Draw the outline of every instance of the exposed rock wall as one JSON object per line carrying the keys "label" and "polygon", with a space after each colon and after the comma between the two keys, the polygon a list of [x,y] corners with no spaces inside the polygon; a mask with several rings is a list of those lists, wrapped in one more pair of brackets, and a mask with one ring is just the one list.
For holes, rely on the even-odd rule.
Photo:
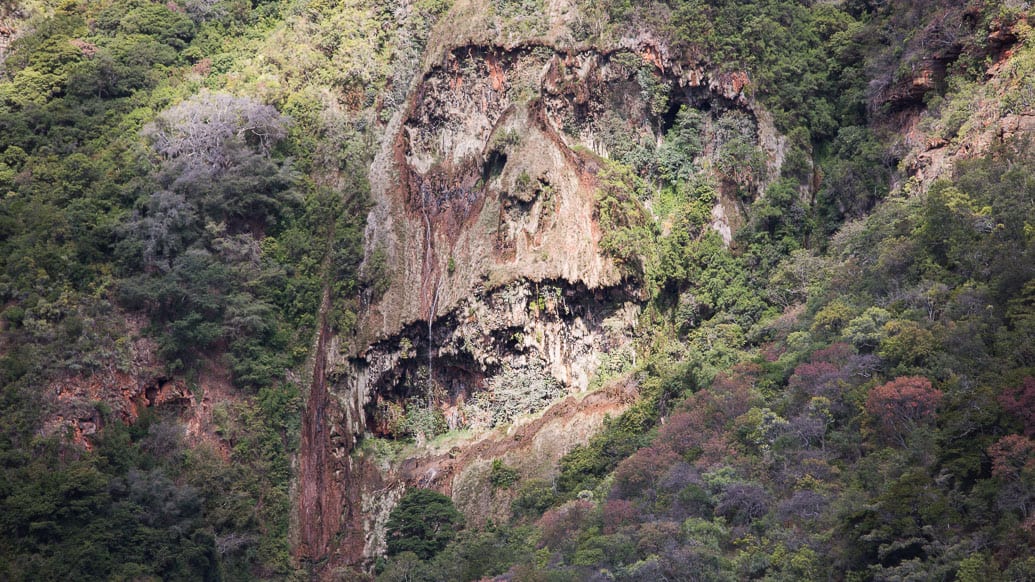
{"label": "exposed rock wall", "polygon": [[[749,194],[757,197],[779,173],[785,143],[768,116],[746,95],[750,79],[743,73],[713,75],[699,65],[679,61],[648,35],[626,39],[610,49],[571,46],[559,32],[574,16],[569,2],[550,2],[550,24],[522,41],[499,43],[453,30],[454,43],[431,43],[422,74],[416,77],[407,105],[392,117],[370,173],[374,203],[366,231],[367,267],[380,259],[386,267],[383,296],[365,296],[355,334],[325,340],[327,386],[314,385],[306,416],[323,410],[321,419],[307,419],[300,479],[300,520],[319,520],[319,526],[301,524],[297,555],[331,565],[369,563],[383,551],[386,517],[407,486],[432,487],[451,495],[469,518],[503,517],[510,494],[486,489],[491,460],[500,456],[528,476],[552,477],[558,458],[591,435],[606,414],[622,410],[636,386],[585,395],[602,364],[632,363],[643,290],[601,248],[602,235],[596,216],[597,174],[613,152],[616,136],[658,144],[682,105],[702,111],[707,155],[714,154],[715,123],[725,112],[738,111],[751,120],[755,144],[764,153],[765,170]],[[450,428],[471,428],[475,436],[452,451],[437,451],[427,442],[387,465],[354,449],[365,437],[392,436],[391,413],[416,402],[441,410]],[[735,193],[725,192],[715,212],[715,225],[728,241],[744,210]],[[453,18],[472,6],[460,0],[452,10]]]}
{"label": "exposed rock wall", "polygon": [[113,352],[102,351],[104,363],[88,372],[66,373],[49,382],[40,392],[45,417],[39,432],[41,436],[68,436],[72,442],[89,450],[92,446],[90,437],[112,423],[133,424],[151,408],[177,414],[185,426],[185,438],[192,444],[206,443],[226,457],[230,454],[226,444],[215,433],[212,411],[222,403],[232,403],[240,400],[239,392],[231,386],[229,371],[215,361],[204,361],[191,381],[168,371],[160,356],[157,342],[145,333],[146,320],[142,316],[116,311],[117,316],[110,319],[126,324],[118,329],[104,329],[104,333],[114,335],[103,340],[112,342]]}
{"label": "exposed rock wall", "polygon": [[157,343],[143,335],[144,321],[125,315],[126,329],[122,331],[133,340],[118,344],[116,353],[111,355],[106,365],[88,373],[66,374],[51,382],[43,391],[43,401],[47,412],[45,421],[41,429],[42,436],[70,434],[72,441],[88,449],[92,446],[85,437],[95,434],[108,421],[133,423],[146,408],[162,405],[180,407],[194,438],[200,435],[199,411],[194,395],[183,381],[168,376],[157,355]]}
{"label": "exposed rock wall", "polygon": [[[557,380],[570,394],[586,391],[604,353],[627,354],[631,361],[639,307],[634,297],[621,287],[593,290],[556,281],[533,283],[523,280],[493,291],[476,293],[436,320],[429,340],[425,325],[412,325],[396,336],[375,344],[359,357],[339,357],[331,374],[338,379],[333,391],[340,400],[348,430],[358,437],[365,431],[377,432],[377,423],[372,417],[379,401],[403,401],[435,388],[435,405],[453,410],[461,407],[505,369],[519,369],[540,365],[549,376]],[[460,417],[452,423],[454,428],[472,425],[473,420]],[[429,374],[433,385],[427,384]]]}
{"label": "exposed rock wall", "polygon": [[[334,339],[317,352],[332,355],[324,371],[318,359],[304,419],[299,468],[297,557],[317,562],[328,559],[330,564],[368,563],[383,551],[383,530],[388,513],[403,492],[402,484],[433,487],[450,494],[455,482],[471,483],[472,476],[465,472],[465,463],[443,454],[420,450],[397,466],[383,466],[354,452],[356,441],[379,431],[379,412],[386,403],[426,399],[449,415],[452,428],[477,427],[476,434],[491,434],[492,425],[471,417],[470,400],[505,370],[522,369],[539,365],[564,388],[560,398],[585,391],[603,353],[632,354],[631,344],[640,307],[622,286],[593,290],[556,281],[534,283],[522,280],[494,290],[477,292],[437,319],[430,332],[421,321],[351,357],[340,353]],[[546,412],[553,421],[551,433],[539,434],[539,428],[523,429],[530,442],[541,439],[533,458],[549,472],[558,458],[591,434],[603,419],[603,411],[576,418],[567,415],[582,406],[571,404]],[[614,412],[630,398],[605,392],[586,401]],[[517,402],[517,413],[538,412],[560,401],[556,398]],[[470,516],[491,511],[478,503],[479,498],[468,486],[465,510]],[[561,439],[556,424],[578,428]],[[492,460],[485,448],[476,458],[484,463]]]}
{"label": "exposed rock wall", "polygon": [[[717,114],[734,108],[748,112],[758,125],[758,145],[765,151],[768,177],[756,185],[758,195],[777,174],[783,158],[783,138],[777,134],[768,116],[743,95],[749,79],[741,74],[710,76],[702,70],[673,64],[665,53],[641,38],[611,52],[592,50],[570,53],[535,44],[508,49],[491,46],[466,46],[450,51],[443,62],[430,67],[416,87],[408,110],[391,139],[391,155],[381,155],[371,172],[375,207],[368,222],[367,253],[386,256],[391,284],[383,297],[373,298],[361,318],[353,352],[393,334],[408,324],[442,315],[478,287],[494,288],[519,279],[561,279],[593,289],[619,284],[623,275],[599,249],[601,234],[594,221],[596,156],[609,157],[607,129],[657,141],[681,104]],[[738,200],[724,200],[726,214],[716,222],[726,228],[737,227]],[[653,111],[649,91],[659,91],[667,104],[663,111]],[[645,76],[655,80],[657,87],[644,87]]]}
{"label": "exposed rock wall", "polygon": [[327,343],[330,338],[330,329],[326,319],[331,297],[326,289],[321,306],[321,317],[309,394],[303,416],[298,468],[297,511],[297,537],[296,556],[303,559],[320,560],[326,557],[331,550],[331,540],[341,528],[343,497],[343,490],[350,476],[349,466],[340,464],[332,457],[335,443],[341,448],[351,447],[352,441],[337,443],[331,428],[338,425],[338,411],[329,394],[327,383]]}
{"label": "exposed rock wall", "polygon": [[[905,153],[900,166],[915,185],[914,191],[924,191],[937,179],[950,176],[957,162],[985,154],[1035,130],[1035,85],[1031,82],[1032,68],[1023,51],[1016,51],[1015,46],[1023,41],[1021,31],[1028,30],[1027,18],[1012,21],[994,20],[987,31],[976,30],[977,21],[971,10],[961,8],[956,13],[950,12],[973,37],[973,46],[964,47],[960,41],[942,43],[943,48],[932,52],[911,67],[910,72],[878,92],[871,106],[888,113],[885,121],[893,132],[901,136]],[[984,78],[981,83],[959,89],[945,88],[946,73],[965,49],[985,58]],[[921,41],[928,36],[937,36],[944,26],[937,21],[919,36]],[[941,93],[933,102],[941,104],[928,109],[926,100]],[[1027,148],[1031,144],[1013,144]]]}
{"label": "exposed rock wall", "polygon": [[1,69],[12,44],[20,35],[24,33],[24,28],[29,15],[27,10],[20,6],[20,2],[15,1],[0,3],[0,69]]}

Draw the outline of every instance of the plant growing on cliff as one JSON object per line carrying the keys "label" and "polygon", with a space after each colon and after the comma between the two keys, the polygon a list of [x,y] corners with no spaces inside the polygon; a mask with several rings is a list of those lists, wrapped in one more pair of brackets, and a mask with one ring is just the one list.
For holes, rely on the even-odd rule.
{"label": "plant growing on cliff", "polygon": [[642,277],[654,250],[655,224],[639,200],[647,195],[644,184],[626,167],[618,163],[605,161],[604,166],[598,174],[599,186],[597,192],[595,213],[602,231],[600,246],[602,251],[611,256],[627,275],[637,278]]}
{"label": "plant growing on cliff", "polygon": [[490,470],[489,481],[493,489],[506,489],[511,487],[519,480],[520,476],[518,470],[505,464],[501,459],[494,459]]}
{"label": "plant growing on cliff", "polygon": [[420,402],[409,402],[405,407],[404,413],[395,403],[389,403],[389,409],[393,412],[388,418],[390,431],[397,438],[411,438],[429,440],[448,431],[448,426],[442,411],[432,405]]}
{"label": "plant growing on cliff", "polygon": [[662,144],[658,149],[657,156],[662,175],[667,180],[672,183],[687,180],[692,176],[695,170],[693,162],[703,151],[702,134],[703,116],[699,110],[685,106],[680,107],[672,128],[665,135]]}
{"label": "plant growing on cliff", "polygon": [[471,403],[466,406],[465,412],[472,426],[493,427],[511,422],[519,416],[539,412],[565,393],[564,387],[549,372],[542,361],[536,361],[524,367],[508,367],[489,380],[486,390],[476,393]]}
{"label": "plant growing on cliff", "polygon": [[398,504],[390,513],[387,525],[387,551],[389,556],[395,555],[405,552],[412,552],[423,560],[430,559],[444,548],[454,537],[457,531],[463,524],[463,517],[453,504],[450,498],[433,490],[423,489],[412,489],[403,496]]}
{"label": "plant growing on cliff", "polygon": [[362,265],[362,269],[360,275],[361,283],[368,289],[372,295],[372,299],[379,299],[388,289],[391,283],[391,273],[389,269],[387,253],[383,247],[378,247],[370,253],[369,259]]}
{"label": "plant growing on cliff", "polygon": [[753,119],[744,113],[735,110],[727,113],[719,119],[716,129],[716,139],[720,144],[716,153],[716,167],[724,178],[740,187],[743,196],[750,198],[754,188],[764,181],[766,167],[765,152],[756,145],[757,133],[757,125]]}

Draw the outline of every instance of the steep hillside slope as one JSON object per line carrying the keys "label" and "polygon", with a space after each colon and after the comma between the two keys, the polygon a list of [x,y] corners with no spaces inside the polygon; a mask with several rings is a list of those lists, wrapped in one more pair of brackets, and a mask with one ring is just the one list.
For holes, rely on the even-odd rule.
{"label": "steep hillside slope", "polygon": [[99,2],[19,2],[0,6],[0,579],[322,579],[445,580],[872,579],[1019,580],[1033,577],[1035,390],[1035,180],[1035,46],[1027,3],[726,1],[372,0],[107,0]]}
{"label": "steep hillside slope", "polygon": [[[330,343],[332,383],[327,387],[337,399],[328,436],[339,484],[322,488],[325,498],[302,506],[337,506],[336,499],[345,497],[344,519],[323,518],[332,527],[314,534],[324,542],[302,542],[307,557],[326,557],[335,523],[345,524],[346,562],[359,560],[358,525],[384,521],[360,507],[391,507],[377,498],[397,498],[399,490],[369,467],[356,479],[354,444],[365,437],[433,436],[442,428],[403,426],[415,414],[442,419],[443,429],[483,431],[587,390],[606,359],[626,368],[635,358],[640,308],[648,298],[645,263],[649,240],[613,242],[617,229],[650,228],[645,202],[622,191],[640,178],[617,174],[607,156],[618,158],[631,143],[654,149],[672,126],[691,114],[702,148],[684,153],[687,165],[709,166],[729,140],[742,140],[754,167],[701,172],[721,184],[711,212],[728,234],[730,219],[743,220],[742,200],[756,197],[780,172],[782,141],[764,110],[745,95],[746,74],[713,72],[672,62],[650,38],[624,38],[614,46],[581,48],[533,37],[511,45],[459,44],[451,35],[458,19],[479,19],[486,6],[457,5],[431,34],[442,60],[429,62],[414,84],[407,105],[394,116],[372,169],[374,208],[367,223],[367,269],[382,263],[383,292],[369,295],[359,315],[355,336]],[[449,491],[455,488],[487,488],[486,475],[473,484],[462,464],[460,470],[411,475],[408,482]],[[364,531],[363,557],[372,558],[384,542],[376,532]],[[552,466],[579,438],[540,458],[540,466]],[[613,209],[600,192],[610,188],[622,203]],[[466,504],[470,516],[500,512]],[[566,30],[564,22],[550,22],[549,31]],[[428,463],[418,459],[400,459],[400,465]]]}

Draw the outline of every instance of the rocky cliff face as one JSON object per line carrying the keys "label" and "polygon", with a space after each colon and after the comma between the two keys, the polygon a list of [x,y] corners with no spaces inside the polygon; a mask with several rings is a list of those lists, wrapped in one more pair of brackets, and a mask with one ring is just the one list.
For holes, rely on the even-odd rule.
{"label": "rocky cliff face", "polygon": [[206,362],[191,381],[169,372],[158,355],[158,344],[144,332],[146,322],[143,318],[116,311],[120,316],[112,319],[124,321],[126,326],[115,331],[118,341],[113,341],[112,352],[103,352],[103,364],[77,373],[65,373],[49,383],[42,391],[41,398],[45,419],[40,431],[41,436],[65,435],[73,442],[87,449],[92,449],[90,437],[111,423],[132,424],[149,411],[173,412],[183,421],[188,442],[195,444],[205,442],[227,456],[227,445],[214,433],[213,410],[218,404],[238,402],[241,398],[230,382],[228,371],[213,362]]}
{"label": "rocky cliff face", "polygon": [[27,17],[24,10],[15,5],[10,5],[6,4],[0,6],[0,65],[2,65],[10,49],[11,43],[23,32],[24,22]]}
{"label": "rocky cliff face", "polygon": [[[612,371],[635,358],[633,346],[643,293],[637,278],[602,250],[596,203],[599,170],[623,140],[659,143],[682,106],[700,110],[706,133],[704,157],[714,153],[716,120],[732,111],[751,120],[752,139],[765,157],[763,173],[747,190],[757,196],[780,169],[783,143],[766,114],[745,95],[749,77],[738,73],[718,75],[675,58],[648,36],[626,39],[614,47],[585,47],[563,40],[574,9],[551,2],[549,25],[519,41],[493,42],[456,32],[430,47],[404,107],[388,122],[382,148],[370,171],[375,206],[368,219],[366,268],[384,294],[366,296],[354,336],[327,338],[319,357],[326,357],[327,384],[315,380],[307,409],[300,464],[298,557],[368,565],[383,549],[383,523],[406,485],[432,487],[450,494],[470,518],[500,517],[509,500],[489,493],[487,476],[493,457],[511,460],[529,475],[552,474],[557,458],[590,436],[606,414],[621,410],[635,384],[583,397],[603,365]],[[390,435],[401,411],[418,404],[439,412],[450,430],[467,429],[471,436],[446,453],[423,441],[390,463],[355,451],[362,439]],[[714,211],[715,226],[728,238],[740,215],[742,201],[727,187]],[[483,17],[462,1],[451,12],[453,24]]]}
{"label": "rocky cliff face", "polygon": [[[387,292],[364,312],[355,349],[396,332],[404,324],[445,314],[476,288],[492,289],[519,279],[560,279],[594,288],[615,286],[622,275],[599,249],[601,235],[594,222],[597,156],[610,157],[617,136],[658,141],[671,124],[680,106],[686,105],[708,112],[710,121],[729,110],[741,109],[750,113],[758,125],[756,139],[766,152],[769,178],[775,176],[782,161],[782,144],[766,114],[745,98],[746,74],[725,74],[713,78],[699,69],[674,65],[649,39],[629,40],[627,49],[564,51],[535,43],[511,49],[495,46],[461,46],[448,52],[443,62],[431,66],[413,92],[408,110],[391,139],[391,156],[381,156],[373,170],[376,207],[368,221],[367,256],[381,256],[389,267]],[[724,197],[716,217],[737,215],[737,199]],[[766,180],[754,185],[758,194]]]}
{"label": "rocky cliff face", "polygon": [[[880,87],[873,98],[872,107],[884,112],[893,132],[901,137],[906,152],[901,165],[919,188],[925,190],[934,180],[951,175],[956,162],[986,154],[995,148],[1035,131],[1035,117],[1030,113],[1035,101],[1035,91],[1030,80],[1035,68],[1027,57],[1016,55],[1015,47],[1031,28],[1026,18],[1006,20],[1000,18],[994,19],[987,31],[978,29],[975,8],[948,10],[945,17],[935,20],[911,41],[911,45],[940,47],[923,51],[913,46],[909,50],[925,55],[909,67],[909,72]],[[947,72],[962,57],[982,62],[983,82],[945,89]],[[966,37],[974,46],[963,44]]]}

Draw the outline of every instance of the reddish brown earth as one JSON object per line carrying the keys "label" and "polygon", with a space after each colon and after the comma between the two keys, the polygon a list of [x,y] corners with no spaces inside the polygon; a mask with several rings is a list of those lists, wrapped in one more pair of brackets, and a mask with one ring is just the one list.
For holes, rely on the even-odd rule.
{"label": "reddish brown earth", "polygon": [[[618,416],[636,396],[635,388],[627,384],[614,384],[611,389],[592,393],[581,399],[570,396],[548,408],[542,416],[530,422],[518,426],[505,434],[496,431],[462,447],[453,447],[449,452],[407,459],[399,469],[399,475],[408,485],[414,487],[431,485],[444,494],[452,496],[455,479],[464,469],[477,461],[489,461],[500,458],[525,456],[536,443],[536,437],[545,429],[552,426],[568,424],[578,417],[603,419],[607,415]],[[434,473],[434,479],[427,478]]]}
{"label": "reddish brown earth", "polygon": [[320,562],[329,555],[332,537],[341,529],[342,487],[348,480],[349,474],[335,476],[333,472],[335,464],[330,453],[330,431],[328,425],[331,420],[328,408],[332,405],[326,383],[327,346],[330,330],[326,316],[330,305],[329,293],[325,292],[321,313],[321,327],[316,348],[310,392],[303,415],[302,434],[298,459],[298,542],[295,549],[296,559]]}

